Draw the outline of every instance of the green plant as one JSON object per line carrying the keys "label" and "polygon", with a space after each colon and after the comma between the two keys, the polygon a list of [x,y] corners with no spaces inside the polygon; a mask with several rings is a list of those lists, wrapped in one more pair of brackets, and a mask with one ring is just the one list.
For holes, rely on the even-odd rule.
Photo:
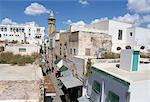
{"label": "green plant", "polygon": [[103,54],[103,58],[106,59],[115,59],[120,58],[120,54],[115,53],[111,52],[106,52]]}
{"label": "green plant", "polygon": [[141,52],[140,55],[141,58],[150,58],[150,53],[147,53]]}
{"label": "green plant", "polygon": [[1,53],[0,56],[0,63],[6,64],[10,64],[11,58],[13,57],[13,53],[9,52],[4,52],[6,53]]}
{"label": "green plant", "polygon": [[30,63],[32,64],[38,57],[36,54],[30,56],[28,55],[22,55],[18,54],[14,55],[13,53],[9,52],[4,52],[0,54],[0,63],[3,64],[9,64],[16,65],[14,64],[20,65],[24,65]]}
{"label": "green plant", "polygon": [[39,59],[39,54],[37,53],[32,53],[32,55],[31,55],[34,60]]}
{"label": "green plant", "polygon": [[88,59],[87,62],[86,66],[86,70],[85,77],[88,78],[90,76],[91,72],[91,68],[92,64],[91,59]]}

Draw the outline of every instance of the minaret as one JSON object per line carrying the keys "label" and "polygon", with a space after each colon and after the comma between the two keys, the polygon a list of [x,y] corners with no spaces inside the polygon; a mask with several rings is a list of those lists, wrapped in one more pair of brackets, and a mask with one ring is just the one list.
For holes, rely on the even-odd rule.
{"label": "minaret", "polygon": [[48,35],[50,39],[50,35],[55,31],[55,22],[54,13],[51,9],[48,20]]}

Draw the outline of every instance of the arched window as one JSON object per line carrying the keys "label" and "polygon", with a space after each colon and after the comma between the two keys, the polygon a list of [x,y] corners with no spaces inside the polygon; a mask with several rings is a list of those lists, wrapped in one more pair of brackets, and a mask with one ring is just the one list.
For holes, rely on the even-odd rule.
{"label": "arched window", "polygon": [[117,47],[118,52],[120,49],[121,51],[121,47]]}
{"label": "arched window", "polygon": [[145,48],[145,46],[141,46],[140,49],[144,50]]}
{"label": "arched window", "polygon": [[131,46],[129,45],[124,48],[128,49],[131,49]]}

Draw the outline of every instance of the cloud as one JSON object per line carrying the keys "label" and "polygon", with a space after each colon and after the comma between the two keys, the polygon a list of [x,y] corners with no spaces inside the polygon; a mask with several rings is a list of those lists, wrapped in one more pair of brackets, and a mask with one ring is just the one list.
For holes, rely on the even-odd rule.
{"label": "cloud", "polygon": [[150,28],[150,24],[149,25],[148,23],[147,28]]}
{"label": "cloud", "polygon": [[68,24],[70,24],[68,25],[72,24],[72,21],[73,20],[69,19],[65,22],[63,23]]}
{"label": "cloud", "polygon": [[25,9],[24,13],[28,15],[35,15],[33,16],[38,15],[45,13],[47,13],[51,12],[42,5],[38,3],[30,3],[32,4],[25,8]]}
{"label": "cloud", "polygon": [[150,22],[150,15],[145,15],[144,17],[143,15],[142,21],[145,22]]}
{"label": "cloud", "polygon": [[8,18],[4,18],[3,20],[2,18],[1,24],[8,25],[16,25],[17,23]]}
{"label": "cloud", "polygon": [[128,0],[128,4],[127,5],[129,10],[137,13],[150,13],[150,0]]}
{"label": "cloud", "polygon": [[141,21],[140,22],[141,17],[137,14],[132,15],[128,13],[123,16],[113,17],[113,20],[119,21],[127,23],[130,23],[136,25],[140,25]]}
{"label": "cloud", "polygon": [[88,5],[89,4],[87,0],[79,0],[79,3],[83,5]]}
{"label": "cloud", "polygon": [[0,24],[7,25],[18,25],[23,26],[33,23],[37,26],[38,26],[38,23],[37,25],[35,21],[22,23],[18,23],[13,21],[13,20],[9,18],[5,18],[1,20]]}
{"label": "cloud", "polygon": [[105,18],[96,19],[91,22],[91,24],[100,22],[101,21],[108,20],[108,17],[103,17]]}
{"label": "cloud", "polygon": [[76,26],[83,26],[87,24],[83,21],[77,21],[79,22],[71,23],[71,25]]}

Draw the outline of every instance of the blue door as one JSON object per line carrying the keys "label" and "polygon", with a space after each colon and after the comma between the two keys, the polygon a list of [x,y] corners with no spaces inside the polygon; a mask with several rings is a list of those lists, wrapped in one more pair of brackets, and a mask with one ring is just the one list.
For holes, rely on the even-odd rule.
{"label": "blue door", "polygon": [[139,51],[134,51],[133,56],[132,67],[132,71],[137,71],[138,69],[139,57]]}

